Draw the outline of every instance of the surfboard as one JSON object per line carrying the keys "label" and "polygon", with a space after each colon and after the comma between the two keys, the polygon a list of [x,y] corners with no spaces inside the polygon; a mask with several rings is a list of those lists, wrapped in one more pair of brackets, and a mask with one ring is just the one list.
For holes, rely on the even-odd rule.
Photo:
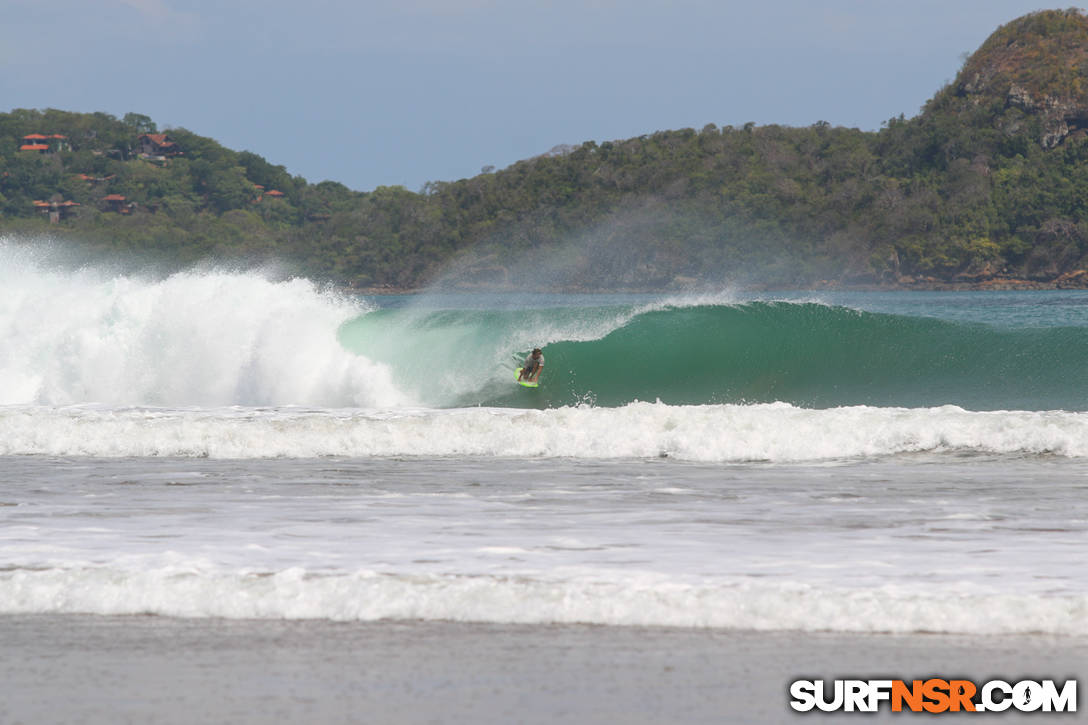
{"label": "surfboard", "polygon": [[533,388],[537,388],[539,385],[539,377],[537,382],[532,382],[519,379],[522,368],[518,367],[515,371],[515,381],[520,385],[524,387]]}

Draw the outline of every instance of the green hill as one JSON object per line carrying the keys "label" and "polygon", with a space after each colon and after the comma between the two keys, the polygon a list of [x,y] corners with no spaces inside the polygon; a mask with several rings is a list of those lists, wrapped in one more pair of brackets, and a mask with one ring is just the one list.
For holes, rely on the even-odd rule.
{"label": "green hill", "polygon": [[1088,19],[1077,10],[1035,12],[999,28],[914,118],[892,118],[876,133],[818,123],[808,128],[745,125],[660,132],[627,140],[585,144],[460,181],[428,183],[418,194],[396,186],[361,193],[332,182],[311,184],[251,152],[237,152],[181,128],[162,134],[148,117],[24,110],[0,115],[0,232],[30,238],[44,233],[69,238],[89,249],[183,266],[204,258],[283,261],[299,272],[353,286],[410,288],[436,282],[453,286],[498,285],[589,289],[662,288],[729,282],[770,285],[1088,285]]}

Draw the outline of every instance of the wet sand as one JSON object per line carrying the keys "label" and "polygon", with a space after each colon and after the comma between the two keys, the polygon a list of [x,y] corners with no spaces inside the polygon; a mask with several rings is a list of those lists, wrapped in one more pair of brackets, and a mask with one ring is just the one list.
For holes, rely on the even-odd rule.
{"label": "wet sand", "polygon": [[[0,723],[128,723],[770,723],[803,720],[907,721],[912,715],[797,715],[788,707],[788,684],[796,678],[953,676],[974,679],[1074,678],[1088,673],[1088,640],[1030,636],[867,635],[583,626],[539,626],[426,622],[339,623],[326,621],[274,621],[42,615],[0,616]],[[971,722],[1037,722],[1041,718],[1008,714],[973,716]],[[1057,716],[1060,722],[1083,722],[1085,707],[1078,714]]]}

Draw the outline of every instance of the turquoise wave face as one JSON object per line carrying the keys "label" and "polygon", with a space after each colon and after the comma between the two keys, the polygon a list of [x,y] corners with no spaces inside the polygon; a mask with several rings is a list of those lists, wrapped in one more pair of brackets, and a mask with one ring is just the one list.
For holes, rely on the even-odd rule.
{"label": "turquoise wave face", "polygon": [[[950,404],[972,409],[1088,409],[1088,327],[1001,328],[985,324],[862,311],[815,303],[751,302],[743,304],[653,308],[562,308],[529,313],[497,310],[385,310],[358,318],[340,332],[346,347],[390,365],[398,382],[425,403],[446,406],[489,405],[527,407],[555,407],[585,403],[616,407],[636,400],[683,404],[785,402],[807,407],[858,405],[918,407]],[[541,389],[529,392],[507,382],[516,360],[536,344],[543,344],[546,363]]]}

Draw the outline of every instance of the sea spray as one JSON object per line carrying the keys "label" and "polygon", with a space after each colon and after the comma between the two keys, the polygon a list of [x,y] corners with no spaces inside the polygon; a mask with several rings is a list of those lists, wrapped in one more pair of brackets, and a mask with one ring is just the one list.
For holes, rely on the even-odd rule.
{"label": "sea spray", "polygon": [[371,308],[322,289],[306,279],[273,281],[256,272],[191,271],[160,278],[120,275],[89,268],[74,271],[49,267],[24,249],[0,245],[0,404],[68,405],[88,402],[118,405],[219,406],[229,405],[398,406],[412,401],[394,386],[388,367],[343,349],[335,337],[338,326]]}

